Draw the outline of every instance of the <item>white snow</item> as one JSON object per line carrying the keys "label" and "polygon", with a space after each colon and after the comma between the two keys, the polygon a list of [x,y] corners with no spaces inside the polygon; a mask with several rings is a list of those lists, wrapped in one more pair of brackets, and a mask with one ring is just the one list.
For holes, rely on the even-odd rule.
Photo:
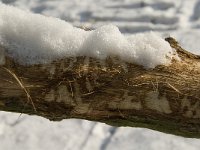
{"label": "white snow", "polygon": [[35,14],[10,6],[0,3],[0,44],[7,48],[7,54],[23,64],[28,64],[47,63],[57,59],[65,57],[84,56],[94,57],[100,59],[105,59],[109,56],[117,56],[123,60],[130,62],[135,62],[147,68],[153,68],[158,65],[168,65],[175,54],[175,52],[166,41],[156,34],[152,32],[148,33],[142,33],[128,37],[122,34],[116,26],[112,25],[105,25],[92,31],[87,31],[73,26],[67,22],[64,21],[57,18],[47,17],[39,14]]}
{"label": "white snow", "polygon": [[[122,33],[131,34],[133,33],[154,31],[159,32],[165,37],[169,36],[176,37],[177,39],[183,47],[197,54],[200,54],[200,16],[199,12],[200,8],[200,0],[114,0],[56,0],[0,0],[1,1],[17,7],[24,10],[49,16],[57,17],[67,21],[76,26],[85,26],[93,29],[111,23],[118,27]],[[16,123],[16,121],[20,114],[0,112],[0,149],[5,150],[28,150],[41,150],[45,149],[52,150],[58,149],[67,150],[107,150],[111,149],[118,150],[124,149],[129,150],[153,150],[157,149],[168,150],[199,150],[200,144],[200,139],[189,139],[166,134],[142,128],[115,128],[101,123],[91,122],[83,120],[76,120],[72,119],[59,122],[50,122],[44,118],[22,115]]]}

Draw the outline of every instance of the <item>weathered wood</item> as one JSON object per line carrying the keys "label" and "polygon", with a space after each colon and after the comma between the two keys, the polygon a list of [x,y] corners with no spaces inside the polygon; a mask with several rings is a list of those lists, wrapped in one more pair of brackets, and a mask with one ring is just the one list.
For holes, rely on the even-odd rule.
{"label": "weathered wood", "polygon": [[16,62],[12,58],[6,57],[6,64],[0,67],[0,110],[23,113],[40,116],[57,121],[70,118],[78,118],[102,122],[115,126],[120,126],[143,127],[177,135],[200,138],[200,57],[190,53],[181,48],[173,38],[165,38],[177,52],[181,60],[173,60],[170,66],[160,65],[153,69],[146,70],[141,66],[121,61],[116,57],[108,58],[104,61],[86,57],[66,58],[52,62],[51,64],[41,64],[29,66],[21,65]]}

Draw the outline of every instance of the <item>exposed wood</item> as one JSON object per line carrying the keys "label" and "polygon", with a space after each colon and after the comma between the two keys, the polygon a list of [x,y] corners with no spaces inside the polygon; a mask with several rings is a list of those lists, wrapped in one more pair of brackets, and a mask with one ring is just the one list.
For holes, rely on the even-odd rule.
{"label": "exposed wood", "polygon": [[181,60],[173,60],[170,66],[158,66],[154,69],[146,70],[141,66],[134,64],[123,62],[116,57],[108,58],[104,61],[86,57],[66,58],[52,62],[51,64],[26,66],[18,64],[12,58],[6,57],[6,64],[0,67],[0,110],[23,113],[41,116],[56,121],[71,118],[79,118],[102,122],[115,126],[120,126],[143,127],[177,135],[200,138],[200,57],[190,53],[180,47],[176,41],[172,38],[166,38],[172,47],[176,49]]}

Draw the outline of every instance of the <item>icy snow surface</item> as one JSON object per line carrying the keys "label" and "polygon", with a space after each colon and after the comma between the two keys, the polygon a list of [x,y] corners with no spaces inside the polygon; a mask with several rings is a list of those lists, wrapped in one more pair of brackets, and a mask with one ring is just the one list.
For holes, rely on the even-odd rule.
{"label": "icy snow surface", "polygon": [[5,5],[0,3],[0,44],[8,49],[7,53],[21,63],[31,64],[51,62],[57,58],[76,56],[84,56],[95,57],[101,59],[105,59],[109,56],[119,56],[123,60],[130,62],[135,62],[140,64],[147,68],[152,68],[158,65],[165,64],[169,64],[171,59],[175,53],[168,43],[163,39],[154,33],[142,33],[126,37],[122,34],[116,26],[112,25],[105,25],[93,31],[88,31],[75,27],[68,23],[62,20],[50,17],[46,17],[39,14],[35,14],[21,10],[12,6]]}
{"label": "icy snow surface", "polygon": [[[123,34],[129,34],[148,31],[157,31],[165,37],[170,36],[176,37],[182,46],[191,51],[197,54],[200,54],[200,0],[114,0],[32,0],[2,0],[2,2],[16,6],[24,10],[49,16],[58,17],[69,22],[75,26],[84,26],[92,29],[111,23],[118,27]],[[80,120],[65,120],[61,122],[49,122],[48,120],[38,117],[23,115],[17,120],[19,114],[0,112],[0,150],[28,150],[42,150],[46,149],[51,150],[59,149],[64,150],[122,150],[156,150],[160,149],[165,150],[199,150],[200,144],[200,139],[189,139],[166,134],[146,129],[134,128],[115,128],[104,124]]]}

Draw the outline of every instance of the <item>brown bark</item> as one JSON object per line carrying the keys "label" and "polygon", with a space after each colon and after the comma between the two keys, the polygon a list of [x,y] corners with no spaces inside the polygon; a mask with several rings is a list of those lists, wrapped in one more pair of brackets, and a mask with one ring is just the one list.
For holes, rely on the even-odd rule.
{"label": "brown bark", "polygon": [[169,66],[160,65],[153,69],[145,69],[141,66],[121,61],[116,57],[108,58],[104,61],[86,57],[68,58],[64,58],[53,62],[49,64],[41,64],[29,66],[21,65],[7,56],[5,65],[0,66],[0,110],[23,113],[40,116],[57,121],[70,118],[78,118],[102,122],[115,126],[120,126],[143,127],[177,135],[200,138],[200,57],[183,50],[173,38],[166,38],[172,47],[176,49],[181,61],[173,60]]}

